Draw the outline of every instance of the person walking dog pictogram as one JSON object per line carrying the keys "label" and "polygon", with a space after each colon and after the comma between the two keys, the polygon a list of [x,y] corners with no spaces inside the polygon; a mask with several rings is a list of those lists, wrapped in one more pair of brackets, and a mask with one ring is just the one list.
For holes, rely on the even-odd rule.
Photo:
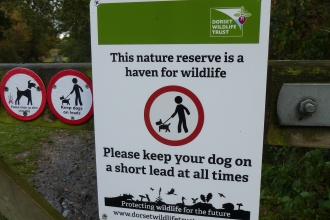
{"label": "person walking dog pictogram", "polygon": [[80,91],[83,92],[83,89],[76,83],[78,82],[77,78],[73,78],[72,81],[74,84],[72,91],[70,93],[71,95],[74,91],[76,96],[75,99],[75,103],[76,107],[78,104],[78,100],[81,107],[83,105],[81,99]]}
{"label": "person walking dog pictogram", "polygon": [[189,115],[190,115],[190,113],[188,109],[183,105],[181,104],[182,102],[183,101],[181,96],[176,96],[174,100],[178,105],[177,106],[174,113],[173,113],[171,117],[174,118],[177,113],[178,115],[179,120],[178,125],[178,133],[181,133],[181,128],[182,126],[186,134],[188,131],[187,125],[186,121],[185,112]]}

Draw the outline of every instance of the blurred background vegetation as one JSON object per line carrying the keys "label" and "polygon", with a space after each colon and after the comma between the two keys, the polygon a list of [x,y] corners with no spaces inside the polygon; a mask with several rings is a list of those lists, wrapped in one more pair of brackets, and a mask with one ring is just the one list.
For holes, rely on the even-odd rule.
{"label": "blurred background vegetation", "polygon": [[9,0],[0,0],[0,63],[30,63],[46,61],[50,58],[52,59],[56,53],[62,57],[67,57],[63,61],[72,62],[90,62],[91,57],[90,38],[89,9],[89,0],[17,0],[13,1]]}
{"label": "blurred background vegetation", "polygon": [[[0,0],[0,62],[36,62],[47,61],[52,61],[54,54],[58,53],[61,57],[65,57],[64,62],[90,62],[91,58],[90,37],[89,6],[89,0]],[[284,1],[272,0],[270,38],[269,55],[269,59],[274,60],[330,60],[330,0],[290,0]]]}
{"label": "blurred background vegetation", "polygon": [[[0,63],[55,62],[55,55],[59,55],[62,62],[91,62],[89,10],[89,0],[0,0]],[[260,207],[260,219],[307,219],[329,219],[330,213],[330,149],[297,148],[287,147],[265,146],[263,154],[262,181]],[[330,0],[288,0],[284,1],[272,0],[270,33],[269,60],[330,60]]]}

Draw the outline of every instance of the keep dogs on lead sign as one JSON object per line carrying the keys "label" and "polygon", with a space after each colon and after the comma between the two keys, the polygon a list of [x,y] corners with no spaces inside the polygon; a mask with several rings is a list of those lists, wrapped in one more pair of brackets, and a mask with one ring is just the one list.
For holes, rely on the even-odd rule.
{"label": "keep dogs on lead sign", "polygon": [[140,218],[166,220],[192,219],[197,220],[214,218],[221,219],[258,219],[261,172],[268,49],[270,1],[217,0],[157,1],[133,0],[120,1],[112,0],[96,0],[91,2],[92,64],[93,78],[99,213],[101,219],[123,219]]}

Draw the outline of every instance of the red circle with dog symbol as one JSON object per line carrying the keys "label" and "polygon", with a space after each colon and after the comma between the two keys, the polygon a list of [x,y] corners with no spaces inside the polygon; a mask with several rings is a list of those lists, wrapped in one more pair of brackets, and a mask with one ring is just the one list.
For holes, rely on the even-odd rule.
{"label": "red circle with dog symbol", "polygon": [[93,104],[92,83],[90,79],[84,74],[78,71],[74,70],[63,70],[55,75],[50,81],[47,92],[47,97],[49,106],[54,115],[60,120],[68,124],[76,125],[77,124],[81,124],[89,120],[93,113]]}
{"label": "red circle with dog symbol", "polygon": [[204,111],[201,103],[197,96],[192,92],[184,87],[172,85],[172,86],[163,87],[154,92],[149,98],[145,106],[144,113],[144,118],[146,126],[151,135],[157,140],[162,143],[171,146],[181,146],[187,144],[195,139],[199,134],[203,126],[204,120]]}
{"label": "red circle with dog symbol", "polygon": [[42,81],[38,75],[34,72],[28,69],[24,68],[15,68],[6,73],[2,80],[1,87],[1,99],[4,107],[10,115],[20,120],[27,121],[32,120],[38,117],[43,111],[45,107],[46,103],[46,89]]}

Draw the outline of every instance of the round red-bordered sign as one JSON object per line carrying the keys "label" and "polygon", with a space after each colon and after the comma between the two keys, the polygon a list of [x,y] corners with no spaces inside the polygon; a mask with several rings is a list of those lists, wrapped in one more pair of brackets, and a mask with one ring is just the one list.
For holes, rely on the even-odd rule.
{"label": "round red-bordered sign", "polygon": [[1,94],[1,100],[4,107],[9,114],[14,117],[20,120],[26,121],[33,120],[39,116],[43,111],[45,107],[46,103],[46,89],[40,77],[34,72],[28,69],[24,68],[15,68],[6,73],[2,80],[0,88]]}
{"label": "round red-bordered sign", "polygon": [[89,120],[93,113],[93,98],[92,83],[90,79],[84,74],[78,71],[69,69],[58,72],[50,81],[48,85],[47,94],[48,105],[55,116],[60,120],[68,124],[76,125],[81,124]]}
{"label": "round red-bordered sign", "polygon": [[[172,85],[170,86],[166,86],[159,89],[152,94],[147,101],[145,106],[144,113],[144,120],[147,128],[150,133],[155,139],[164,144],[171,146],[181,146],[187,144],[195,139],[199,134],[203,126],[204,122],[204,112],[203,107],[200,101],[196,95],[194,93],[184,87]],[[169,92],[177,92],[185,95],[190,98],[193,102],[197,109],[198,115],[198,119],[196,127],[190,135],[182,139],[176,140],[171,140],[163,137],[156,132],[151,123],[152,123],[150,119],[150,111],[153,104],[156,99],[160,96]]]}

